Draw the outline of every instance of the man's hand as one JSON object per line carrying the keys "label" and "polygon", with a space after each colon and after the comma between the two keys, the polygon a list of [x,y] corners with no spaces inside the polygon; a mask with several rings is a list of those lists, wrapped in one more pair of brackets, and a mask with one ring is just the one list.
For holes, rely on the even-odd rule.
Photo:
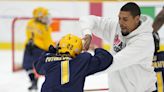
{"label": "man's hand", "polygon": [[83,39],[84,40],[83,47],[84,51],[87,51],[89,48],[92,38],[92,36],[88,34],[87,33]]}

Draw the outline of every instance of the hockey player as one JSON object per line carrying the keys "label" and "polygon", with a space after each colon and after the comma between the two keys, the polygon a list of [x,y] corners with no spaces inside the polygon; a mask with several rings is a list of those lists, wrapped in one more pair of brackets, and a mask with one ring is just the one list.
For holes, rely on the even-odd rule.
{"label": "hockey player", "polygon": [[164,51],[159,51],[160,47],[160,38],[158,34],[158,30],[161,28],[164,23],[164,6],[163,8],[158,14],[155,19],[153,23],[153,29],[154,27],[153,34],[155,46],[155,51],[154,55],[153,66],[154,66],[157,77],[157,81],[156,86],[157,84],[157,90],[153,92],[164,92]]}
{"label": "hockey player", "polygon": [[82,42],[80,38],[74,35],[69,34],[65,36],[60,40],[58,45],[55,49],[52,45],[49,49],[49,51],[44,54],[39,58],[38,62],[35,62],[34,65],[36,69],[36,71],[40,74],[45,75],[45,81],[42,86],[41,91],[42,92],[83,92],[83,89],[86,75],[87,76],[93,74],[100,71],[104,70],[109,67],[112,63],[113,58],[111,54],[105,50],[100,48],[95,49],[95,54],[93,57],[90,53],[86,52],[81,53],[82,49]]}
{"label": "hockey player", "polygon": [[164,51],[158,51],[159,49],[159,41],[160,43],[159,39],[159,35],[155,32],[153,34],[155,42],[155,53],[153,62],[153,66],[154,66],[157,78],[157,84],[156,82],[157,90],[152,92],[164,92]]}
{"label": "hockey player", "polygon": [[40,56],[42,52],[48,51],[48,47],[51,45],[55,45],[54,44],[51,38],[51,30],[49,26],[49,19],[48,14],[49,16],[48,10],[42,7],[37,7],[39,8],[34,9],[33,14],[33,18],[29,20],[29,21],[26,28],[26,45],[24,54],[23,63],[23,68],[26,70],[31,81],[31,85],[28,89],[30,90],[35,89],[37,90],[37,83],[38,77],[37,79],[35,75],[34,74],[33,67],[32,65],[35,60]]}
{"label": "hockey player", "polygon": [[108,76],[109,82],[109,92],[151,92],[155,90],[156,88],[155,84],[156,80],[154,69],[152,66],[152,62],[154,53],[154,43],[152,35],[152,19],[147,16],[141,15],[141,12],[139,7],[136,3],[132,2],[129,2],[122,6],[119,12],[118,19],[118,21],[113,19],[95,16],[89,16],[81,17],[80,20],[81,29],[83,32],[85,36],[84,37],[85,43],[83,48],[87,50],[90,44],[92,36],[91,32],[92,33],[101,38],[107,41],[108,41],[111,46],[111,50],[113,53],[113,63],[106,71],[108,72],[109,78]]}

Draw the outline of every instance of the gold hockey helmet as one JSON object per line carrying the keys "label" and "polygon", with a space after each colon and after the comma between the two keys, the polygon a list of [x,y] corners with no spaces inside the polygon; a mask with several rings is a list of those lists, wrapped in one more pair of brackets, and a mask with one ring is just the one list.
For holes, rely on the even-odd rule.
{"label": "gold hockey helmet", "polygon": [[65,35],[64,38],[63,36],[59,42],[58,46],[59,48],[58,52],[60,53],[64,53],[68,52],[69,53],[71,57],[75,57],[77,55],[81,53],[82,49],[82,39],[77,36],[70,34]]}
{"label": "gold hockey helmet", "polygon": [[47,9],[42,7],[39,7],[33,10],[33,16],[34,18],[38,18],[48,16],[48,10]]}

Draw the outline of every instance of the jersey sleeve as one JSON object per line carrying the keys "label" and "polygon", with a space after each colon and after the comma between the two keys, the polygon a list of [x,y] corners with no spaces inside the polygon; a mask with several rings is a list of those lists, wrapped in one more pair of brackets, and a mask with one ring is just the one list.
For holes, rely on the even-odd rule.
{"label": "jersey sleeve", "polygon": [[51,45],[53,45],[54,47],[55,43],[56,42],[53,42],[51,35],[51,33],[52,31],[50,27],[46,26],[46,28],[45,28],[43,36],[44,44],[45,49],[48,50],[48,47]]}
{"label": "jersey sleeve", "polygon": [[91,57],[91,58],[88,65],[87,74],[88,75],[94,74],[94,73],[102,71],[106,69],[112,64],[113,60],[113,56],[107,51],[103,49],[99,48],[98,47],[95,51],[95,55]]}
{"label": "jersey sleeve", "polygon": [[33,23],[31,19],[27,24],[26,29],[26,36],[27,38],[26,39],[27,41],[32,38],[32,31],[33,31],[31,27]]}
{"label": "jersey sleeve", "polygon": [[45,60],[46,56],[45,58],[46,53],[43,53],[34,63],[34,67],[37,73],[41,75],[44,75],[46,73],[44,67],[45,62],[46,64]]}

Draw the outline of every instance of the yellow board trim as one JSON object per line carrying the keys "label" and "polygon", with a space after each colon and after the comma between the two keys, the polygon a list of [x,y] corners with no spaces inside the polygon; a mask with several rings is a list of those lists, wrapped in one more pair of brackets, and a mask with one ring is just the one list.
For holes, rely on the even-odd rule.
{"label": "yellow board trim", "polygon": [[[12,48],[12,43],[6,42],[0,42],[0,50],[11,50]],[[25,44],[23,43],[15,43],[14,46],[15,44],[14,49],[17,50],[23,50],[25,48]]]}
{"label": "yellow board trim", "polygon": [[[8,42],[0,42],[0,50],[11,50],[12,48],[12,44]],[[25,46],[24,43],[15,43],[15,48],[13,49],[18,50],[23,50]],[[111,46],[107,44],[102,44],[102,47],[107,50],[110,50]],[[160,47],[160,51],[164,51],[164,44],[161,44]]]}
{"label": "yellow board trim", "polygon": [[61,83],[62,85],[68,83],[69,81],[69,61],[62,61],[61,64]]}
{"label": "yellow board trim", "polygon": [[9,50],[13,47],[11,47],[11,43],[5,42],[0,42],[0,50]]}

